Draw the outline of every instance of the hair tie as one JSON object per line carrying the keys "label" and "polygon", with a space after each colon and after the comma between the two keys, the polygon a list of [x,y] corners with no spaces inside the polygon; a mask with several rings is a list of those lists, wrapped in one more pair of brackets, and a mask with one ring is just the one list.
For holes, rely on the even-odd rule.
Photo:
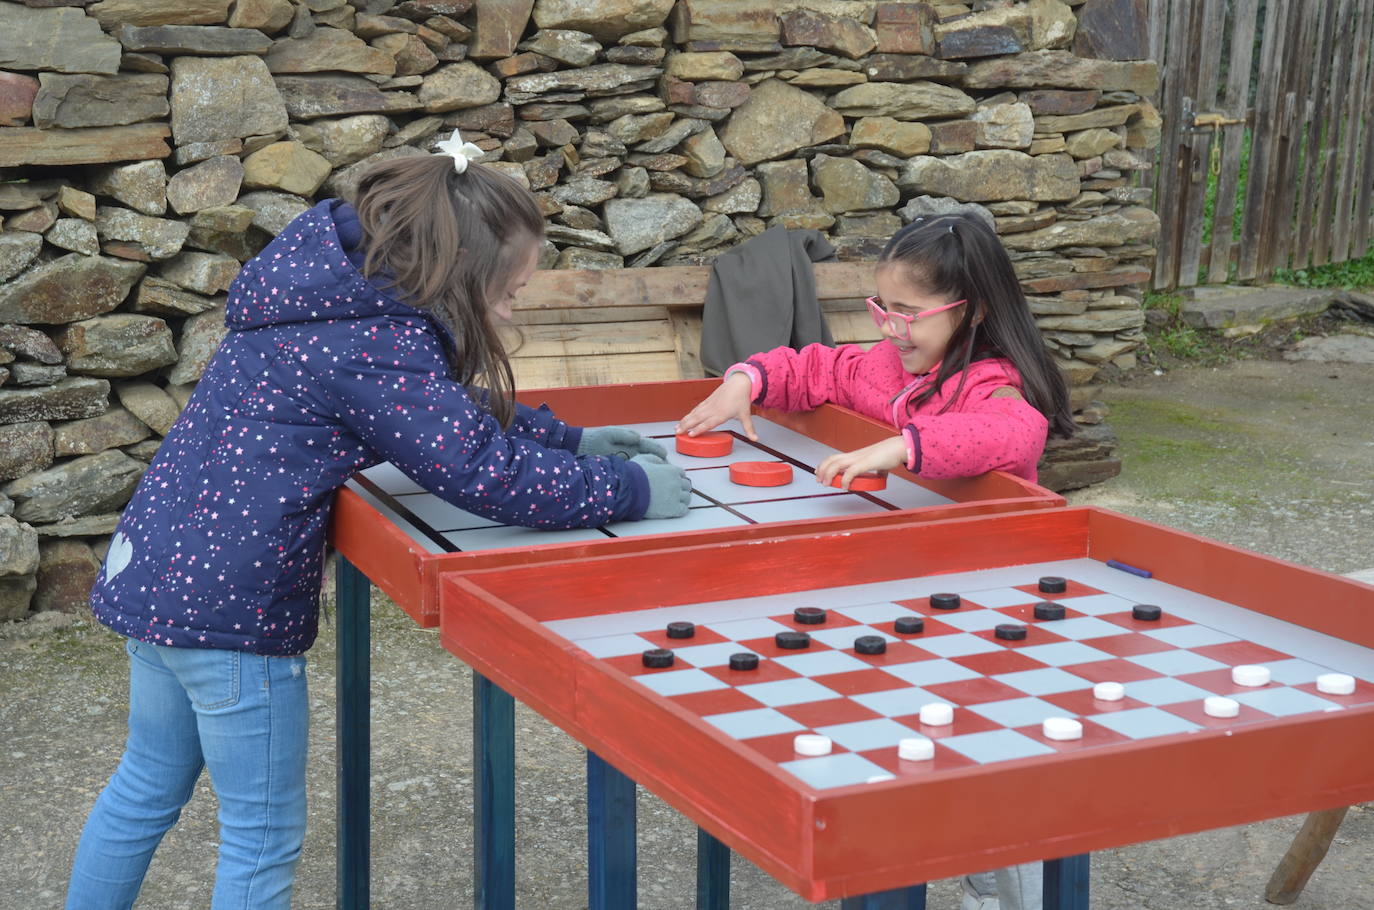
{"label": "hair tie", "polygon": [[436,154],[444,154],[453,157],[455,172],[461,174],[466,171],[470,162],[480,159],[484,154],[483,150],[475,144],[461,140],[460,130],[455,129],[450,138],[436,144]]}

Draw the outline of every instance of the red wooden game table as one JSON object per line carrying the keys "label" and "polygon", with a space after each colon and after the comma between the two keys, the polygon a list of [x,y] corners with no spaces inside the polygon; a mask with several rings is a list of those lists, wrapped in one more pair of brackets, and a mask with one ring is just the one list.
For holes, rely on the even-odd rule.
{"label": "red wooden game table", "polygon": [[[948,500],[941,505],[649,535],[561,541],[558,532],[522,539],[518,546],[460,552],[431,529],[416,530],[392,498],[361,476],[337,495],[330,538],[340,555],[338,572],[339,646],[339,903],[345,907],[366,907],[368,890],[368,776],[369,770],[367,584],[373,582],[422,627],[438,625],[440,580],[453,573],[613,554],[634,554],[687,543],[733,543],[822,528],[834,531],[973,515],[1062,507],[1063,497],[1004,472],[954,480],[929,480],[900,470],[893,472]],[[513,706],[507,694],[474,675],[474,740],[476,776],[478,907],[513,907]],[[531,406],[547,405],[564,421],[579,426],[630,425],[675,421],[717,388],[718,379],[526,391],[518,399]],[[755,408],[755,414],[811,440],[841,450],[853,450],[891,436],[892,428],[839,406],[826,405],[814,411],[791,414]],[[703,834],[703,850],[720,863],[724,851]],[[593,776],[602,771],[594,757],[589,759]]]}
{"label": "red wooden game table", "polygon": [[[742,855],[809,900],[844,898],[848,907],[914,907],[898,893],[932,879],[1374,799],[1374,587],[1098,509],[1070,508],[769,538],[747,547],[704,544],[446,575],[441,582],[441,640],[445,647]],[[731,623],[784,622],[794,603],[820,604],[836,619],[892,635],[892,607],[926,614],[921,635],[893,638],[901,666],[878,662],[862,671],[784,681],[801,686],[824,682],[852,700],[886,715],[852,726],[806,716],[808,706],[769,697],[778,681],[750,685],[710,660],[646,671],[631,637],[654,642],[665,618],[699,621],[699,630],[729,640]],[[880,701],[903,694],[829,681],[958,665],[983,669],[956,682],[921,683],[958,707],[952,730],[925,729]],[[902,723],[935,739],[934,760],[907,763],[871,736]],[[1069,579],[1060,601],[1071,617],[1057,623],[1029,620],[1036,579],[1050,571]],[[827,728],[848,750],[822,759],[803,759],[786,746],[794,730]],[[1057,743],[1040,735],[1033,702],[1083,721],[1083,739]],[[771,713],[801,721],[775,737],[727,726],[751,698],[750,724]],[[1115,678],[1125,682],[1126,700],[1109,705],[1054,681],[1071,677],[1083,685]],[[1240,663],[1271,667],[1274,679],[1257,689],[1233,685],[1229,668]],[[1329,694],[1312,683],[1324,668],[1356,677],[1354,694]],[[922,606],[921,596],[939,590],[964,591],[960,610],[942,614]],[[1233,719],[1204,715],[1199,695],[1232,696],[1242,707]],[[1027,640],[1001,643],[991,637],[990,618],[1027,622]],[[1086,893],[1054,896],[1047,885],[1047,907],[1087,907]],[[831,636],[828,651],[806,657],[854,661],[856,653]],[[1137,620],[1132,609],[1148,599],[1164,608],[1158,621]],[[727,643],[767,653],[767,640]],[[865,779],[865,763],[887,773]],[[785,651],[764,662],[783,665]]]}

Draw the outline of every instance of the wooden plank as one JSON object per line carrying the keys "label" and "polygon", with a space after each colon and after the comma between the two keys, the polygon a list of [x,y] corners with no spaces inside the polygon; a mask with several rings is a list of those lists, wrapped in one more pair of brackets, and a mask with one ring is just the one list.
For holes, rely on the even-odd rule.
{"label": "wooden plank", "polygon": [[1301,174],[1296,174],[1294,182],[1299,185],[1299,194],[1295,209],[1295,245],[1291,268],[1304,268],[1310,260],[1311,244],[1314,227],[1319,168],[1316,152],[1320,145],[1330,97],[1331,55],[1325,51],[1331,44],[1336,19],[1334,3],[1320,3],[1314,13],[1320,19],[1313,53],[1316,59],[1308,105],[1303,168]]}
{"label": "wooden plank", "polygon": [[511,359],[517,388],[564,387],[620,383],[666,381],[678,378],[678,361],[674,350],[664,352],[578,357],[518,357]]}
{"label": "wooden plank", "polygon": [[707,376],[707,372],[700,359],[700,350],[702,334],[702,315],[694,310],[674,309],[669,311],[669,318],[675,353],[678,361],[679,379],[701,378]]}
{"label": "wooden plank", "polygon": [[[1166,65],[1165,46],[1168,18],[1168,0],[1155,0],[1148,5],[1147,59],[1158,61],[1162,74]],[[1152,148],[1141,153],[1152,166],[1146,170],[1138,172],[1141,186],[1153,188],[1156,182],[1160,158],[1160,148]],[[1150,99],[1157,108],[1163,106],[1158,93]]]}
{"label": "wooden plank", "polygon": [[[1374,204],[1374,112],[1367,109],[1363,112],[1364,128],[1361,154],[1363,166],[1358,188],[1358,197],[1355,203],[1355,223],[1353,237],[1353,255],[1359,256],[1370,249],[1370,240],[1374,227],[1371,223],[1371,208]],[[1374,14],[1372,14],[1369,29],[1369,53],[1366,60],[1365,95],[1368,104],[1374,104]]]}
{"label": "wooden plank", "polygon": [[[1337,187],[1338,157],[1343,125],[1344,105],[1338,100],[1331,107],[1320,152],[1322,165],[1317,212],[1312,244],[1312,265],[1317,266],[1329,263]],[[1338,99],[1348,93],[1351,64],[1350,56],[1353,52],[1350,30],[1352,13],[1351,0],[1340,0],[1334,42],[1328,50],[1334,58],[1331,87]]]}
{"label": "wooden plank", "polygon": [[583,307],[571,309],[541,309],[515,310],[514,321],[517,325],[539,325],[613,323],[640,321],[667,321],[670,310],[663,306]]}
{"label": "wooden plank", "polygon": [[1194,0],[1170,0],[1165,52],[1165,64],[1162,72],[1163,132],[1160,147],[1156,201],[1156,212],[1168,213],[1161,219],[1160,238],[1154,270],[1154,287],[1160,289],[1176,287],[1178,279],[1178,246],[1181,227],[1178,221],[1179,205],[1187,155],[1183,148],[1184,109],[1189,87],[1186,76],[1190,56],[1186,49]]}
{"label": "wooden plank", "polygon": [[[1191,131],[1185,133],[1184,145],[1187,149],[1180,211],[1182,220],[1179,243],[1178,287],[1191,287],[1198,283],[1205,204],[1208,191],[1210,155],[1213,143],[1220,143],[1219,133],[1214,130],[1205,132]],[[1189,39],[1190,47],[1220,48],[1226,7],[1225,0],[1202,0],[1194,14]],[[1196,66],[1192,73],[1194,105],[1197,112],[1215,112],[1218,92],[1220,54],[1191,54]]]}
{"label": "wooden plank", "polygon": [[838,262],[834,263],[813,263],[813,271],[815,278],[817,298],[822,301],[833,300],[853,300],[876,294],[875,275],[875,265],[871,262]]}
{"label": "wooden plank", "polygon": [[[1241,157],[1247,126],[1241,125],[1222,130],[1223,145],[1221,167],[1214,204],[1212,238],[1208,264],[1207,283],[1224,283],[1228,280],[1233,248],[1233,224]],[[1258,0],[1236,0],[1232,10],[1230,55],[1228,64],[1224,114],[1229,119],[1248,119],[1248,92],[1253,53],[1254,38],[1258,17]]]}
{"label": "wooden plank", "polygon": [[1354,12],[1355,18],[1350,28],[1353,51],[1343,122],[1343,147],[1338,154],[1339,162],[1339,174],[1336,180],[1336,203],[1330,255],[1331,261],[1343,261],[1363,255],[1364,249],[1351,250],[1351,218],[1353,197],[1357,189],[1353,182],[1359,172],[1357,166],[1358,140],[1362,131],[1361,117],[1368,116],[1369,99],[1366,92],[1365,68],[1368,64],[1371,51],[1368,24],[1374,17],[1374,11],[1367,2],[1359,5]]}
{"label": "wooden plank", "polygon": [[1302,132],[1299,125],[1306,107],[1306,81],[1310,59],[1314,49],[1310,44],[1313,39],[1312,16],[1300,16],[1286,45],[1280,78],[1278,127],[1279,131],[1273,170],[1274,185],[1270,200],[1270,214],[1266,221],[1259,262],[1261,274],[1267,274],[1275,268],[1286,266],[1291,242],[1298,153]]}
{"label": "wooden plank", "polygon": [[649,322],[625,322],[610,324],[563,324],[526,326],[521,330],[525,340],[513,353],[524,358],[547,357],[571,357],[673,351],[674,343],[671,328],[666,320]]}
{"label": "wooden plank", "polygon": [[1255,278],[1259,272],[1259,259],[1271,194],[1272,165],[1278,134],[1274,127],[1279,111],[1280,72],[1290,19],[1290,0],[1270,0],[1266,7],[1259,72],[1259,79],[1254,108],[1251,153],[1239,253],[1238,278],[1243,281]]}
{"label": "wooden plank", "polygon": [[880,331],[866,311],[862,313],[852,311],[829,314],[826,319],[831,329],[832,335],[837,344],[854,343],[870,345],[880,340],[882,336]]}

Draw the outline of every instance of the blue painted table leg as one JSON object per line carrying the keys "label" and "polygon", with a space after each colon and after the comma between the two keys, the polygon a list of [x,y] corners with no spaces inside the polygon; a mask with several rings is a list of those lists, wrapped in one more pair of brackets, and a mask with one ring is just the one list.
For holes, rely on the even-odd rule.
{"label": "blue painted table leg", "polygon": [[587,757],[587,788],[589,887],[589,910],[634,910],[637,901],[636,880],[636,787],[634,782],[598,756],[588,750]]}
{"label": "blue painted table leg", "polygon": [[854,897],[844,898],[841,902],[841,910],[926,910],[926,885],[922,884],[909,887]]}
{"label": "blue painted table leg", "polygon": [[336,567],[337,644],[337,771],[338,793],[337,824],[337,906],[343,910],[364,910],[369,906],[370,787],[370,582],[360,571],[340,555]]}
{"label": "blue painted table leg", "polygon": [[474,670],[473,678],[474,819],[474,895],[476,910],[515,910],[514,757],[514,698]]}
{"label": "blue painted table leg", "polygon": [[1043,885],[1043,910],[1089,910],[1089,885],[1090,853],[1044,862]]}
{"label": "blue painted table leg", "polygon": [[696,910],[728,910],[730,899],[730,849],[703,829],[698,829],[697,876],[697,891]]}

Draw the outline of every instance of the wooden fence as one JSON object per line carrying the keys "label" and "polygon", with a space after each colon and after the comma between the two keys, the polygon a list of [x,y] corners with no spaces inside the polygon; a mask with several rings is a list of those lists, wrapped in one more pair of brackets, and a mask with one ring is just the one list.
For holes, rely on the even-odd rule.
{"label": "wooden fence", "polygon": [[1164,127],[1154,185],[1162,229],[1153,283],[1157,289],[1268,278],[1276,268],[1300,268],[1362,257],[1370,250],[1374,155],[1374,0],[1151,0],[1151,56],[1162,63],[1160,106]]}

